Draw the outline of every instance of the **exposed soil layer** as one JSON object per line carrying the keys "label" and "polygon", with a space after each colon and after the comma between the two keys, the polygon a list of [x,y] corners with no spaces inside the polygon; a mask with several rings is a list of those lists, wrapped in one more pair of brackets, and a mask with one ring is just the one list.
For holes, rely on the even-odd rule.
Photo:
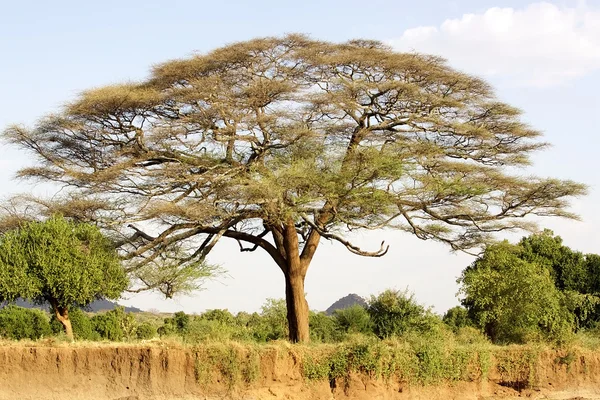
{"label": "exposed soil layer", "polygon": [[226,371],[224,366],[207,380],[202,378],[202,365],[195,349],[152,346],[48,347],[0,346],[0,400],[17,399],[53,400],[58,399],[87,400],[92,399],[109,400],[226,399],[295,399],[306,400],[353,399],[366,400],[385,399],[412,400],[461,399],[494,400],[515,398],[546,399],[600,399],[600,352],[582,352],[567,358],[563,352],[543,351],[536,360],[535,371],[526,366],[508,373],[493,360],[488,379],[475,378],[469,382],[458,382],[426,387],[407,385],[392,379],[387,382],[360,374],[351,374],[341,382],[309,382],[302,376],[300,362],[293,352],[275,347],[260,354],[260,366],[250,383],[241,379],[234,384],[225,377]]}

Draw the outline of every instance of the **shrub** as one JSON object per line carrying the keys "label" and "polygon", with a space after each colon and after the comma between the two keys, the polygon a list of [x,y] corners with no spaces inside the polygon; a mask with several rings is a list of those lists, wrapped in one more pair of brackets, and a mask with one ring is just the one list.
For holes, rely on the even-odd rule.
{"label": "shrub", "polygon": [[185,335],[189,326],[190,322],[190,316],[183,312],[184,311],[180,311],[173,314],[173,317],[167,318],[164,319],[164,323],[162,327],[158,328],[158,333],[162,336],[166,336],[174,334]]}
{"label": "shrub", "polygon": [[333,342],[340,339],[340,335],[337,331],[334,319],[321,312],[310,312],[309,319],[310,335],[311,341],[325,343]]}
{"label": "shrub", "polygon": [[146,322],[139,324],[136,329],[136,333],[137,339],[144,340],[152,339],[153,338],[157,336],[157,329],[152,325]]}
{"label": "shrub", "polygon": [[[69,318],[71,322],[75,340],[96,340],[100,338],[100,336],[94,329],[93,323],[86,313],[77,307],[72,307],[69,311]],[[54,313],[53,312],[49,323],[54,334],[59,334],[64,332],[63,325],[59,322]]]}
{"label": "shrub", "polygon": [[133,339],[135,335],[137,326],[135,319],[130,313],[125,313],[124,308],[122,307],[116,307],[116,308],[107,312],[93,316],[91,319],[94,329],[99,335],[101,338],[113,341],[121,341],[127,339]]}
{"label": "shrub", "polygon": [[468,315],[468,310],[465,308],[460,306],[456,306],[449,309],[444,315],[442,321],[447,325],[456,333],[460,329],[464,327],[472,326],[472,322]]}
{"label": "shrub", "polygon": [[264,329],[265,339],[268,340],[276,340],[288,338],[287,309],[285,299],[267,299],[265,304],[261,307],[262,329]]}
{"label": "shrub", "polygon": [[372,324],[370,316],[365,307],[359,305],[355,305],[341,310],[336,310],[333,316],[337,329],[345,333],[361,333],[365,334],[372,333]]}
{"label": "shrub", "polygon": [[46,313],[37,309],[28,309],[12,305],[9,305],[0,310],[0,336],[16,340],[25,339],[38,339],[42,337],[51,335],[52,332],[49,323],[49,319]]}
{"label": "shrub", "polygon": [[235,318],[228,310],[224,309],[214,309],[212,310],[208,310],[201,315],[200,318],[210,321],[216,321],[225,325],[229,325],[231,326],[235,324]]}
{"label": "shrub", "polygon": [[218,321],[199,318],[193,318],[190,322],[183,337],[185,342],[190,343],[196,343],[208,341],[224,341],[231,340],[236,330],[236,327],[226,325]]}
{"label": "shrub", "polygon": [[373,331],[379,338],[388,338],[394,336],[398,336],[412,330],[420,332],[427,332],[435,328],[438,324],[437,318],[430,311],[415,301],[413,294],[409,294],[408,291],[387,290],[377,296],[372,296],[369,302],[367,310],[373,324]]}

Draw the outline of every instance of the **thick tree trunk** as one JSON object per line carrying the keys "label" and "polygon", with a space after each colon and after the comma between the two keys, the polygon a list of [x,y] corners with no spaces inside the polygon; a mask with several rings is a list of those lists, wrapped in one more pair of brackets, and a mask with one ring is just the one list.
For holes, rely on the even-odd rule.
{"label": "thick tree trunk", "polygon": [[285,252],[286,265],[282,268],[284,273],[286,284],[286,295],[287,315],[289,331],[289,340],[294,343],[299,342],[307,342],[310,340],[309,329],[309,310],[304,291],[304,282],[310,259],[303,259],[300,254],[298,238],[295,227],[291,220],[284,227],[283,241]]}
{"label": "thick tree trunk", "polygon": [[74,336],[71,322],[69,318],[68,312],[68,308],[64,307],[60,307],[55,303],[51,302],[56,316],[59,322],[63,325],[66,335],[70,341],[74,341]]}
{"label": "thick tree trunk", "polygon": [[309,329],[309,311],[308,304],[305,297],[304,286],[304,275],[285,273],[286,287],[286,295],[287,315],[289,330],[289,340],[294,343],[299,342],[307,342],[310,340]]}

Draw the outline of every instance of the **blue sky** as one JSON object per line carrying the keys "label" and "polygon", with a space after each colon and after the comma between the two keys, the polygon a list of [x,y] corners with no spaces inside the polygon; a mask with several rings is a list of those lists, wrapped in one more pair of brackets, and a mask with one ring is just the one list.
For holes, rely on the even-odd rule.
{"label": "blue sky", "polygon": [[[583,222],[548,220],[542,222],[564,238],[568,245],[586,252],[600,253],[600,216],[595,210],[600,201],[600,122],[600,0],[536,2],[516,1],[358,1],[308,1],[300,2],[250,1],[209,2],[193,1],[115,1],[94,2],[58,1],[1,2],[0,28],[0,129],[11,123],[29,124],[74,98],[82,90],[111,83],[144,79],[151,65],[254,37],[299,32],[319,39],[339,41],[360,37],[385,41],[399,50],[427,52],[444,55],[454,67],[483,77],[493,84],[500,99],[523,109],[524,119],[545,133],[545,139],[554,147],[535,156],[535,164],[527,173],[577,180],[590,185],[590,195],[574,203],[574,210],[582,216]],[[419,300],[441,312],[456,304],[456,276],[473,259],[463,254],[452,254],[444,246],[392,232],[381,232],[363,237],[364,242],[378,244],[384,237],[391,245],[390,253],[382,259],[364,259],[350,254],[338,246],[325,243],[317,254],[307,276],[306,289],[312,309],[324,309],[339,297],[352,292],[367,296],[389,287],[412,289]],[[233,311],[258,309],[266,297],[284,297],[283,277],[277,267],[263,254],[236,253],[236,243],[221,243],[210,259],[228,269],[229,275],[207,285],[203,292],[169,301],[148,294],[132,296],[124,302],[148,309],[200,311],[209,308],[228,308]],[[28,163],[25,155],[0,143],[0,184],[4,196],[33,189],[11,179],[18,167]]]}

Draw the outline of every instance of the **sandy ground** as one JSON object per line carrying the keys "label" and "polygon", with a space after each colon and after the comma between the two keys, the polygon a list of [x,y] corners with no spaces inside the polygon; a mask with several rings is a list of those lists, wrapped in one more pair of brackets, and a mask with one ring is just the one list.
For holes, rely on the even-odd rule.
{"label": "sandy ground", "polygon": [[289,353],[278,353],[277,349],[262,355],[260,361],[260,375],[255,383],[249,385],[239,384],[233,388],[218,376],[204,385],[198,385],[196,359],[191,349],[148,346],[105,346],[93,347],[71,346],[56,347],[0,346],[0,400],[93,400],[209,400],[238,399],[242,400],[283,399],[312,400],[349,399],[358,400],[482,400],[523,399],[600,400],[600,352],[589,352],[580,356],[568,366],[555,363],[556,353],[549,352],[540,356],[533,388],[518,391],[505,384],[500,372],[491,372],[487,382],[466,382],[426,387],[409,387],[397,382],[384,382],[355,374],[332,390],[330,382],[309,383],[301,376],[299,361]]}

